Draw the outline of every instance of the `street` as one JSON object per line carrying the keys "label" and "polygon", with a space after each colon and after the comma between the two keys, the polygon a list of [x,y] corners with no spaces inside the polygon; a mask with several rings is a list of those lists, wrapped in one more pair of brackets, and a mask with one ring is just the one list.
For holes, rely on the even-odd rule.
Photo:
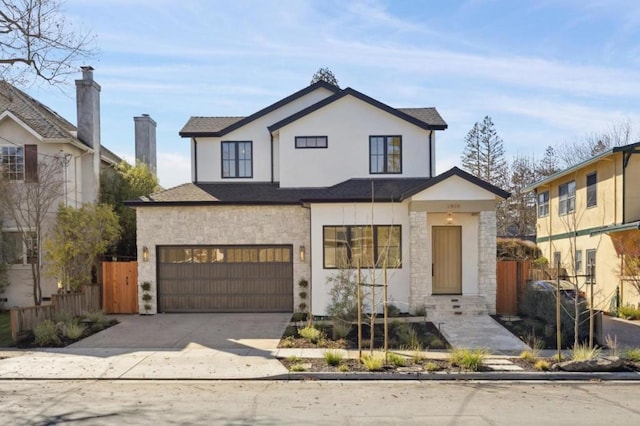
{"label": "street", "polygon": [[0,406],[3,424],[22,425],[50,425],[67,423],[92,425],[189,424],[268,425],[293,424],[341,424],[348,425],[381,424],[422,425],[533,425],[548,424],[559,425],[634,424],[640,422],[640,385],[636,382],[568,382],[560,383],[538,382],[519,383],[499,382],[463,382],[369,381],[365,382],[311,381],[298,382],[266,381],[34,381],[6,381],[0,381]]}

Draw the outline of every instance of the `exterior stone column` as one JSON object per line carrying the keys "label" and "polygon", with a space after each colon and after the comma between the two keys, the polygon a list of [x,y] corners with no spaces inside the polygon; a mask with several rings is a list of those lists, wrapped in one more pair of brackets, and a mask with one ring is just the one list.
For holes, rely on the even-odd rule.
{"label": "exterior stone column", "polygon": [[495,211],[480,211],[478,246],[478,287],[479,295],[484,298],[489,314],[496,314],[496,293],[497,289],[496,274],[496,233],[497,231]]}
{"label": "exterior stone column", "polygon": [[428,245],[427,212],[411,211],[409,215],[410,231],[410,257],[411,261],[410,268],[410,286],[409,309],[412,313],[423,307],[426,301],[427,293],[427,285],[429,277],[429,268],[430,262],[429,258]]}

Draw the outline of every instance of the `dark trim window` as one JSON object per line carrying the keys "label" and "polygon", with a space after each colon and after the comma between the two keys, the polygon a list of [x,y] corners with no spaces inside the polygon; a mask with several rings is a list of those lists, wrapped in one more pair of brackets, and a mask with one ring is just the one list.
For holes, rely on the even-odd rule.
{"label": "dark trim window", "polygon": [[582,271],[582,250],[576,250],[575,253],[575,264],[574,266],[575,272],[579,272]]}
{"label": "dark trim window", "polygon": [[586,176],[586,208],[597,206],[597,172],[593,172]]}
{"label": "dark trim window", "polygon": [[38,250],[37,239],[33,233],[29,234],[28,241],[24,241],[22,232],[12,231],[4,231],[1,236],[2,238],[2,246],[0,252],[0,261],[1,261],[7,264],[20,265],[36,264],[38,260]]}
{"label": "dark trim window", "polygon": [[182,264],[191,263],[291,263],[293,254],[291,246],[259,246],[167,246],[159,247],[158,251],[159,255],[159,263],[178,263]]}
{"label": "dark trim window", "polygon": [[587,278],[587,282],[593,284],[595,283],[596,263],[596,249],[587,249],[586,252],[586,269],[585,271],[587,275],[592,275],[592,277]]}
{"label": "dark trim window", "polygon": [[370,174],[397,174],[402,173],[402,136],[370,136]]}
{"label": "dark trim window", "polygon": [[559,215],[567,214],[575,211],[575,204],[576,184],[574,180],[559,186]]}
{"label": "dark trim window", "polygon": [[328,148],[328,136],[295,136],[295,149],[314,148]]}
{"label": "dark trim window", "polygon": [[252,141],[223,141],[221,144],[222,177],[225,178],[252,178]]}
{"label": "dark trim window", "polygon": [[16,181],[17,180],[24,180],[25,173],[24,175],[25,160],[24,155],[24,147],[20,146],[4,146],[0,148],[0,169],[1,169],[5,179]]}
{"label": "dark trim window", "polygon": [[351,226],[323,226],[323,248],[324,268],[328,269],[361,267],[368,268],[374,267],[382,269],[385,265],[389,268],[402,268],[401,243],[401,225],[353,225]]}
{"label": "dark trim window", "polygon": [[547,190],[548,191],[544,191],[537,194],[538,208],[538,217],[544,217],[549,215],[549,191]]}

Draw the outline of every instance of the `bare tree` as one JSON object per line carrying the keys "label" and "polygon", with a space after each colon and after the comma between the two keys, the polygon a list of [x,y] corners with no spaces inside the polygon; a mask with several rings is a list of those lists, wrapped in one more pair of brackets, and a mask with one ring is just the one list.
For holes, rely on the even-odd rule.
{"label": "bare tree", "polygon": [[629,121],[612,124],[607,130],[600,132],[595,132],[587,135],[583,138],[565,142],[558,149],[558,157],[566,168],[591,158],[613,147],[626,145],[636,142],[640,140],[640,131]]}
{"label": "bare tree", "polygon": [[32,279],[32,291],[34,304],[39,306],[42,302],[41,280],[43,269],[43,264],[40,250],[48,224],[55,218],[55,211],[51,210],[55,202],[60,200],[64,193],[64,179],[63,174],[62,159],[57,156],[38,155],[37,170],[25,171],[24,181],[9,181],[7,169],[0,170],[0,210],[5,212],[6,217],[11,221],[12,228],[16,228],[19,238],[26,249],[27,263],[31,265]]}
{"label": "bare tree", "polygon": [[535,235],[535,228],[537,217],[535,193],[531,191],[527,192],[522,191],[527,187],[538,181],[538,175],[536,171],[536,162],[534,156],[527,156],[521,155],[513,158],[510,169],[508,186],[511,196],[506,201],[506,209],[502,233],[502,235],[520,236]]}
{"label": "bare tree", "polygon": [[78,61],[94,56],[96,51],[93,45],[94,38],[89,31],[76,31],[62,14],[62,4],[60,0],[0,0],[0,77],[15,84],[25,84],[40,79],[54,84],[63,82],[69,74],[77,72]]}

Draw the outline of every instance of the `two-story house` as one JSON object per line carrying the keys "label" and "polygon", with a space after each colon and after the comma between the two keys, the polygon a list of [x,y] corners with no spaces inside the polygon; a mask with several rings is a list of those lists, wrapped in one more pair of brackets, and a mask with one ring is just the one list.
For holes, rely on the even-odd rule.
{"label": "two-story house", "polygon": [[[331,280],[342,271],[359,266],[364,282],[382,284],[386,265],[390,301],[403,311],[430,310],[473,310],[477,313],[495,313],[496,201],[509,194],[456,168],[435,177],[436,132],[448,127],[435,108],[393,108],[355,90],[317,82],[247,117],[191,117],[179,134],[191,142],[192,182],[129,202],[137,211],[137,241],[139,253],[138,280],[152,283],[152,312],[208,312],[277,311],[290,312],[305,309],[315,315],[324,315],[330,299]],[[309,289],[299,288],[299,281],[309,281]]]}
{"label": "two-story house", "polygon": [[[640,142],[610,149],[588,160],[556,173],[527,188],[536,192],[538,218],[536,226],[538,246],[554,268],[558,263],[586,294],[594,294],[593,306],[604,311],[614,310],[615,299],[618,293],[622,304],[640,302],[640,297],[623,272],[624,258],[623,243],[638,238],[640,223],[640,154]],[[592,279],[595,284],[590,288]]]}

